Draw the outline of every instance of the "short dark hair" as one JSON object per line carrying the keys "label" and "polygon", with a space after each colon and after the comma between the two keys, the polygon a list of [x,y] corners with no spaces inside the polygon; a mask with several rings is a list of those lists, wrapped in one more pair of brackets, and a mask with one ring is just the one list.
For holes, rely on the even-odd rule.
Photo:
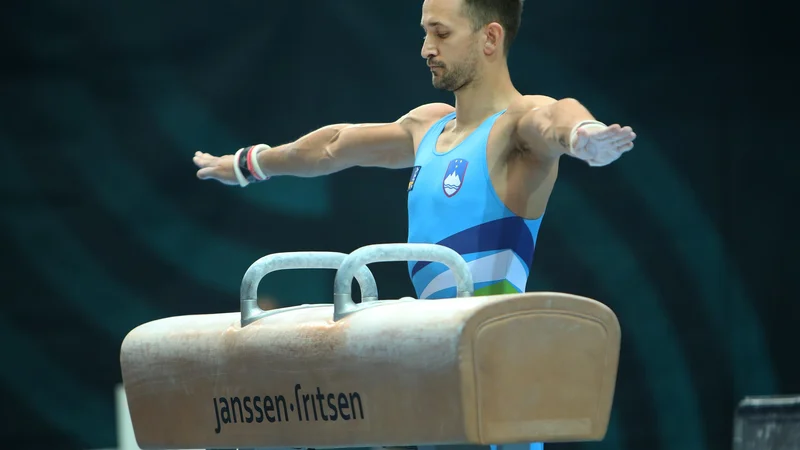
{"label": "short dark hair", "polygon": [[472,21],[473,27],[476,31],[486,24],[493,22],[498,22],[503,28],[505,32],[504,45],[505,52],[507,53],[517,34],[520,27],[524,0],[463,0],[466,15]]}

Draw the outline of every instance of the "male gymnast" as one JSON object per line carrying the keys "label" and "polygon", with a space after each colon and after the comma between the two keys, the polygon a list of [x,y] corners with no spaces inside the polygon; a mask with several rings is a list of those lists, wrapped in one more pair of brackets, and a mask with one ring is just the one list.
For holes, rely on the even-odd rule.
{"label": "male gymnast", "polygon": [[[455,107],[437,102],[419,106],[392,123],[327,125],[290,143],[274,147],[261,144],[219,157],[197,151],[194,157],[198,177],[241,186],[280,175],[305,177],[322,176],[356,166],[401,169],[412,168],[408,189],[408,242],[439,243],[459,252],[471,265],[477,295],[525,291],[539,227],[557,176],[560,156],[566,155],[586,161],[590,166],[605,166],[633,148],[635,134],[630,127],[599,123],[581,103],[571,98],[557,100],[543,95],[522,95],[512,84],[507,63],[508,50],[520,26],[523,0],[424,0],[421,25],[426,34],[421,53],[431,71],[433,86],[455,94]],[[418,298],[455,297],[453,278],[444,265],[409,262],[409,270]]]}
{"label": "male gymnast", "polygon": [[[557,176],[561,155],[577,158],[594,167],[608,165],[633,148],[636,135],[630,127],[600,123],[580,102],[570,97],[558,100],[542,95],[523,95],[512,85],[506,58],[521,23],[523,0],[423,0],[421,25],[425,35],[421,54],[430,69],[434,87],[455,93],[455,106],[436,102],[416,107],[392,123],[338,124],[322,127],[290,143],[272,147],[265,144],[246,147],[230,155],[216,156],[198,151],[194,156],[198,178],[243,186],[277,176],[313,177],[326,175],[356,166],[411,170],[408,186],[408,243],[437,243],[455,250],[468,262],[475,284],[475,295],[525,292],[539,229]],[[455,280],[444,264],[412,260],[407,265],[418,299],[455,298]]]}

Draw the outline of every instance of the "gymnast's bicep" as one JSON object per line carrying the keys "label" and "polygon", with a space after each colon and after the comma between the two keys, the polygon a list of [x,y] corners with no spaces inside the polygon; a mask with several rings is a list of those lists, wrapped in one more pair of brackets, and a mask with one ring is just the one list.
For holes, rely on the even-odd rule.
{"label": "gymnast's bicep", "polygon": [[412,134],[399,121],[391,123],[377,123],[349,124],[340,129],[329,145],[328,152],[330,157],[334,160],[345,166],[379,167],[397,169],[411,167],[414,161],[414,142]]}
{"label": "gymnast's bicep", "polygon": [[432,123],[454,110],[450,105],[439,103],[433,103],[420,106],[410,111],[394,122],[388,123],[371,123],[347,125],[341,128],[330,145],[329,153],[334,160],[344,161],[347,166],[355,165],[366,167],[379,167],[399,169],[412,167],[414,163],[416,147],[422,136]]}

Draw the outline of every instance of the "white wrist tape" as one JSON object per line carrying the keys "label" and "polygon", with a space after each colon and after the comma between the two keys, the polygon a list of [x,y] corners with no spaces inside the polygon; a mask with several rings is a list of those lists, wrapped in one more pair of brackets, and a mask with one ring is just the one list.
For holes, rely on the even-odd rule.
{"label": "white wrist tape", "polygon": [[240,186],[243,187],[247,186],[249,183],[243,175],[239,166],[239,160],[241,153],[245,150],[242,148],[235,153],[233,161],[233,166],[235,175]]}
{"label": "white wrist tape", "polygon": [[579,129],[584,127],[589,128],[607,128],[607,125],[599,121],[593,120],[585,120],[587,121],[582,121],[575,125],[571,131],[569,141],[569,152],[574,155],[574,145],[576,138],[577,133]]}
{"label": "white wrist tape", "polygon": [[[239,149],[234,155],[234,162],[233,164],[235,175],[240,186],[244,187],[256,181],[264,181],[270,179],[263,171],[260,166],[257,159],[258,153],[263,150],[272,148],[265,144],[260,144],[255,146],[251,146]],[[247,152],[244,154],[241,152]]]}

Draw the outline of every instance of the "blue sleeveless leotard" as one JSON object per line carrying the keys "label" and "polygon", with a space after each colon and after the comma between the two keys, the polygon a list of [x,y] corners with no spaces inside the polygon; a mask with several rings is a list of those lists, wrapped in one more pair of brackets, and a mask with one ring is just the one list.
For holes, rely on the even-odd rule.
{"label": "blue sleeveless leotard", "polygon": [[[420,143],[408,187],[408,243],[433,243],[446,246],[458,252],[469,264],[475,286],[474,296],[525,292],[538,233],[543,216],[533,220],[521,218],[509,210],[498,197],[491,183],[487,166],[486,150],[489,133],[494,123],[505,111],[501,111],[488,118],[460,144],[446,153],[436,153],[436,143],[446,124],[456,116],[454,111],[433,124]],[[410,260],[408,268],[418,299],[452,298],[456,296],[454,275],[443,263]]]}

